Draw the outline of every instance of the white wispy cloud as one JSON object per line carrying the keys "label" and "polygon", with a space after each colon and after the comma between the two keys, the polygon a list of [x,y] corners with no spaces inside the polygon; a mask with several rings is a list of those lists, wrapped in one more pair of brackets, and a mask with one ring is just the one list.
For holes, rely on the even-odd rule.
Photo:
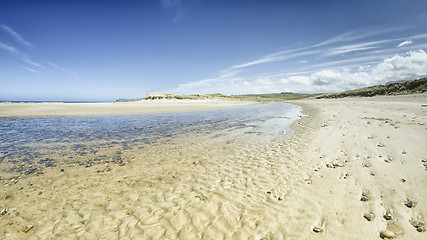
{"label": "white wispy cloud", "polygon": [[15,52],[19,51],[12,46],[5,44],[1,42],[0,43],[0,48],[1,48],[10,52],[11,53],[17,53]]}
{"label": "white wispy cloud", "polygon": [[349,68],[343,68],[334,70],[330,69],[321,70],[310,73],[299,72],[294,75],[288,74],[288,76],[282,77],[280,75],[260,76],[252,78],[244,78],[235,76],[231,79],[224,78],[219,81],[212,79],[179,85],[174,91],[187,93],[204,92],[221,92],[227,94],[281,92],[286,91],[311,93],[340,91],[355,88],[385,83],[390,81],[403,80],[410,80],[427,77],[427,54],[423,49],[416,51],[411,51],[402,55],[394,55],[385,59],[378,63],[371,65],[360,65],[354,72]]}
{"label": "white wispy cloud", "polygon": [[265,63],[271,62],[284,60],[284,56],[266,56],[266,57],[245,63],[237,65],[232,66],[231,69],[236,69],[249,67],[251,66],[260,64]]}
{"label": "white wispy cloud", "polygon": [[46,61],[46,63],[55,68],[60,70],[64,72],[68,72],[65,68],[54,63],[49,61]]}
{"label": "white wispy cloud", "polygon": [[14,47],[10,45],[0,42],[0,48],[5,50],[7,51],[14,56],[22,61],[26,62],[28,64],[35,66],[39,68],[44,68],[43,66],[38,63],[34,61],[26,54],[20,51]]}
{"label": "white wispy cloud", "polygon": [[33,44],[25,40],[20,34],[15,31],[10,27],[6,25],[0,25],[1,28],[9,34],[19,43],[27,47],[32,47],[33,45]]}
{"label": "white wispy cloud", "polygon": [[[386,40],[382,41],[378,41],[372,42],[360,43],[348,45],[343,46],[335,47],[329,50],[329,52],[325,54],[327,55],[337,55],[342,54],[359,51],[374,49],[379,47],[379,44],[387,42],[389,40]],[[373,46],[373,45],[377,45],[378,46]]]}
{"label": "white wispy cloud", "polygon": [[[375,28],[355,29],[345,33],[328,39],[319,43],[303,47],[275,52],[254,60],[244,63],[231,66],[230,69],[244,68],[266,63],[282,61],[290,59],[322,53],[326,55],[336,55],[353,52],[376,49],[381,47],[381,45],[395,41],[398,41],[402,39],[385,39],[378,41],[365,42],[361,43],[349,44],[342,46],[338,46],[341,44],[354,41],[368,38],[377,35],[410,29],[412,26],[402,25],[403,26],[383,27],[381,29]],[[427,34],[422,34],[409,37],[412,39],[421,38],[427,38]],[[306,59],[301,61],[307,61]]]}
{"label": "white wispy cloud", "polygon": [[[325,47],[326,45],[337,44],[342,42],[346,42],[357,39],[361,39],[361,35],[353,36],[356,32],[351,31],[337,37],[332,38],[323,42],[309,46],[288,50],[281,51],[267,55],[259,59],[254,60],[249,62],[232,66],[231,69],[243,68],[250,67],[256,65],[265,63],[281,61],[304,56],[317,54],[322,53],[326,55],[335,55],[358,51],[367,50],[378,48],[378,46],[372,46],[374,45],[378,45],[392,41],[394,39],[353,44],[335,47]],[[374,32],[366,34],[362,36],[371,36]],[[306,59],[301,61],[307,61]]]}
{"label": "white wispy cloud", "polygon": [[[4,50],[8,52],[13,56],[18,59],[32,66],[31,67],[27,66],[23,66],[22,68],[30,72],[36,73],[40,74],[41,72],[35,69],[34,67],[41,69],[47,69],[44,67],[49,66],[55,69],[59,70],[72,76],[77,79],[78,79],[77,73],[69,70],[58,64],[54,63],[50,61],[44,61],[45,66],[42,65],[32,59],[29,55],[10,44],[5,43],[0,41],[0,49]],[[32,47],[33,45],[29,42],[25,40],[22,36],[13,30],[13,29],[6,25],[0,25],[1,28],[7,32],[18,42],[23,45],[27,47]]]}
{"label": "white wispy cloud", "polygon": [[28,67],[21,67],[24,69],[31,72],[35,73],[40,74],[40,72],[32,68]]}
{"label": "white wispy cloud", "polygon": [[[318,50],[304,50],[307,48],[300,48],[302,49],[298,49],[286,51],[282,51],[270,54],[263,57],[259,59],[251,61],[246,63],[235,65],[234,65],[229,69],[234,69],[245,68],[260,64],[264,64],[265,63],[282,61],[286,60],[300,57],[305,56],[318,54],[322,51]],[[305,61],[307,60],[302,60]]]}
{"label": "white wispy cloud", "polygon": [[418,34],[420,35],[415,35],[408,38],[410,39],[422,39],[427,38],[427,34]]}
{"label": "white wispy cloud", "polygon": [[[317,44],[310,46],[295,49],[291,50],[280,51],[275,53],[270,54],[259,59],[255,60],[245,63],[232,66],[231,69],[234,69],[250,67],[256,65],[265,63],[281,61],[300,57],[304,56],[321,54],[328,55],[336,55],[353,52],[359,51],[368,50],[379,48],[381,44],[393,41],[395,39],[391,39],[379,41],[369,42],[353,44],[336,47],[326,47],[318,48],[327,44],[338,43],[338,39],[344,39],[342,38],[333,38],[333,40],[327,41],[321,44]],[[308,61],[304,59],[299,61],[302,63],[306,63]]]}
{"label": "white wispy cloud", "polygon": [[407,40],[403,42],[401,42],[401,43],[397,45],[397,47],[401,47],[409,45],[413,43],[411,40]]}
{"label": "white wispy cloud", "polygon": [[46,61],[46,63],[52,67],[61,71],[72,76],[77,79],[78,79],[77,73],[69,70],[65,68],[64,67],[50,61]]}
{"label": "white wispy cloud", "polygon": [[241,63],[232,65],[228,68],[219,71],[218,77],[182,84],[168,91],[180,93],[207,93],[220,92],[226,94],[262,93],[290,91],[295,92],[328,92],[339,91],[399,80],[411,80],[427,76],[427,55],[425,51],[427,47],[427,34],[406,35],[411,26],[376,27],[352,30],[338,36],[330,38],[322,42],[295,48],[290,48],[275,52]]}

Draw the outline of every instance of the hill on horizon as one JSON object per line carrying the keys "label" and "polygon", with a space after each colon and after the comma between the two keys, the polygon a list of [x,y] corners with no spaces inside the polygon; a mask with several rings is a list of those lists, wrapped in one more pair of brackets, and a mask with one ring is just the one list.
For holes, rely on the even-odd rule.
{"label": "hill on horizon", "polygon": [[402,82],[394,82],[388,83],[381,85],[376,85],[368,87],[350,90],[342,92],[336,93],[327,93],[316,97],[316,99],[329,98],[340,98],[353,96],[370,97],[378,95],[395,95],[404,94],[419,93],[427,91],[427,78],[422,78],[422,79],[406,81]]}

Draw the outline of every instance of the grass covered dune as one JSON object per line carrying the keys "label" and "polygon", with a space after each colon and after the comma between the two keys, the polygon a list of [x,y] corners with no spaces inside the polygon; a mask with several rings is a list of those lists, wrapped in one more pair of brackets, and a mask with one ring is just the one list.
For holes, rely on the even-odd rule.
{"label": "grass covered dune", "polygon": [[422,78],[422,79],[400,82],[390,83],[382,85],[378,85],[362,88],[336,93],[323,94],[315,98],[321,99],[324,98],[334,98],[353,97],[357,96],[364,97],[370,97],[378,95],[397,95],[427,92],[427,78]]}

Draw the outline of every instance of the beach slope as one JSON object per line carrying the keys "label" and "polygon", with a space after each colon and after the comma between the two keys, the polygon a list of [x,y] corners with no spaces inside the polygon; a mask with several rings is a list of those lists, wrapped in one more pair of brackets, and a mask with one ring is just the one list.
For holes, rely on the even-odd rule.
{"label": "beach slope", "polygon": [[391,237],[399,239],[426,239],[424,222],[427,212],[427,125],[427,94],[414,94],[399,96],[378,96],[370,98],[349,98],[329,100],[316,100],[298,101],[309,111],[312,118],[304,127],[306,136],[304,141],[300,143],[301,150],[294,153],[300,154],[303,164],[313,169],[306,174],[311,183],[304,189],[294,193],[297,209],[301,208],[302,218],[311,219],[305,223],[311,225],[312,234],[303,239],[375,239]]}

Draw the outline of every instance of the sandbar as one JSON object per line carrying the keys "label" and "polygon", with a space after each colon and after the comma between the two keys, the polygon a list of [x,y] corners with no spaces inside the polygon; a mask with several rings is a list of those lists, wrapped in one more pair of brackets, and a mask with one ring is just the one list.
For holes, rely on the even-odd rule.
{"label": "sandbar", "polygon": [[150,113],[169,112],[186,111],[201,110],[239,106],[255,104],[257,102],[225,100],[141,100],[143,101],[131,102],[115,102],[93,103],[62,103],[58,102],[48,103],[0,103],[0,116],[6,117],[15,116],[62,116],[85,115],[105,115],[128,114]]}

